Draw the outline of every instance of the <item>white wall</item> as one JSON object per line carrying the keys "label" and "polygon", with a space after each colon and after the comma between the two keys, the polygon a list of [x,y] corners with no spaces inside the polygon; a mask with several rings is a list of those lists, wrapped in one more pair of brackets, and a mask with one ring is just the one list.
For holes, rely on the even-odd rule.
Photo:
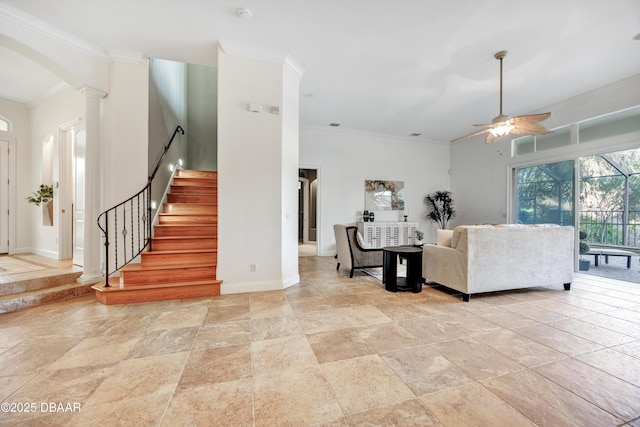
{"label": "white wall", "polygon": [[[318,242],[321,256],[335,255],[335,241],[332,224],[356,222],[364,207],[364,181],[373,179],[403,181],[405,186],[405,209],[409,210],[409,221],[419,221],[419,229],[425,231],[425,242],[435,241],[435,228],[426,219],[426,206],[423,201],[426,195],[437,190],[449,190],[449,143],[413,138],[397,138],[329,128],[303,128],[300,137],[300,168],[318,168],[318,204],[319,214],[318,225],[319,231]],[[402,212],[397,211],[375,212],[375,221],[397,221],[402,219]]]}
{"label": "white wall", "polygon": [[[165,146],[169,141],[177,125],[186,126],[187,116],[187,64],[179,62],[159,59],[151,59],[149,63],[149,103],[147,108],[149,113],[148,127],[148,175],[152,174],[153,170],[160,159]],[[170,180],[172,173],[168,168],[169,164],[177,165],[180,158],[187,161],[186,137],[178,133],[165,159],[154,180],[152,191],[152,200],[157,201],[159,208],[161,199],[166,187]]]}
{"label": "white wall", "polygon": [[148,60],[138,64],[112,63],[110,69],[111,76],[108,96],[102,100],[102,118],[101,129],[102,133],[101,150],[104,195],[103,200],[104,210],[134,195],[146,185],[148,174],[145,168],[148,154],[148,105],[149,83]]}
{"label": "white wall", "polygon": [[[32,193],[42,182],[42,143],[47,134],[52,134],[54,141],[54,156],[53,181],[60,181],[59,170],[60,170],[57,157],[60,150],[60,126],[84,118],[85,114],[85,96],[71,87],[67,88],[45,99],[31,110],[31,155],[28,169],[29,173],[25,174],[23,170],[19,170],[19,180],[28,182],[29,190],[27,194],[18,193],[18,204],[28,205],[24,198]],[[32,205],[28,206],[30,210],[27,223],[23,222],[22,217],[18,220],[17,230],[18,236],[23,235],[25,225],[31,228],[31,235],[28,242],[24,242],[26,246],[16,246],[16,252],[30,252],[50,257],[57,258],[59,249],[58,242],[60,215],[58,189],[54,189],[54,226],[42,226],[42,216],[41,209]],[[19,243],[23,243],[22,239],[18,237]]]}
{"label": "white wall", "polygon": [[[289,104],[292,89],[290,85],[283,86],[287,77],[283,72],[283,63],[260,61],[227,54],[220,50],[218,64],[218,197],[219,205],[218,218],[218,277],[224,280],[221,293],[230,293],[277,289],[291,284],[291,271],[282,267],[286,263],[297,263],[297,256],[284,261],[283,254],[290,252],[288,236],[296,234],[295,209],[290,220],[283,220],[283,209],[289,209],[292,195],[284,194],[291,185],[282,181],[288,177],[297,183],[297,162],[291,160],[283,151],[293,146],[290,121],[284,124],[286,114],[271,114],[270,106],[283,106],[283,98]],[[264,113],[249,112],[249,103],[263,104]],[[256,272],[250,270],[253,263],[256,267]],[[290,111],[293,116],[298,114],[294,111]]]}
{"label": "white wall", "polygon": [[207,170],[217,170],[217,68],[198,65],[187,64],[187,112],[186,137],[188,142],[187,165],[188,169]]}
{"label": "white wall", "polygon": [[[29,174],[24,171],[31,171],[31,163],[30,112],[27,105],[0,98],[0,115],[12,122],[12,128],[10,132],[0,132],[0,138],[9,140],[13,150],[11,156],[16,164],[10,166],[10,173],[14,172],[15,176],[10,176],[11,183],[10,187],[9,202],[11,211],[9,229],[10,251],[20,248],[24,251],[31,246],[32,218],[38,214],[37,210],[31,205],[25,202],[25,197],[29,196],[34,190]],[[20,180],[18,178],[18,171],[22,172]]]}
{"label": "white wall", "polygon": [[[523,161],[523,158],[511,158],[511,141],[507,138],[495,144],[485,144],[482,137],[478,137],[451,143],[451,188],[458,206],[458,216],[451,225],[508,222],[507,213],[508,172],[511,166]],[[621,81],[538,110],[539,112],[552,111],[552,116],[542,124],[551,129],[634,106],[640,105],[640,74]],[[595,145],[585,144],[571,150],[563,149],[551,150],[527,157],[527,161],[532,162],[537,158],[542,162],[551,162],[565,159],[569,156],[577,157],[581,153],[593,152]],[[613,147],[604,141],[595,148],[600,152],[604,152]],[[640,146],[639,140],[635,146]]]}

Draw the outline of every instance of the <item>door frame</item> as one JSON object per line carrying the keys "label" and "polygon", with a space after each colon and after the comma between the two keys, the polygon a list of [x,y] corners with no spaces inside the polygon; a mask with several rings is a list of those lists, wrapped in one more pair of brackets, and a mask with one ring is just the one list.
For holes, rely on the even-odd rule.
{"label": "door frame", "polygon": [[8,156],[8,201],[8,233],[7,233],[9,242],[8,247],[8,254],[14,254],[16,250],[16,205],[16,195],[17,173],[16,163],[17,159],[16,155],[17,151],[17,142],[16,138],[12,136],[10,132],[0,131],[0,139],[8,142],[8,147],[9,151]]}
{"label": "door frame", "polygon": [[58,206],[56,207],[57,213],[58,235],[58,259],[62,260],[73,259],[74,235],[75,235],[74,224],[75,187],[75,148],[78,132],[85,129],[84,123],[79,118],[58,126],[58,131],[59,149],[58,153],[60,166],[58,180]]}

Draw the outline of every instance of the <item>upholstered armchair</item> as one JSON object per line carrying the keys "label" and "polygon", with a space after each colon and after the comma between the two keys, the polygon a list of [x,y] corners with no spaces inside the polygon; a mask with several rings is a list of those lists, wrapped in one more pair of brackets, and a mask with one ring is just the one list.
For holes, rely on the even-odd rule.
{"label": "upholstered armchair", "polygon": [[350,270],[350,277],[352,278],[355,269],[383,267],[383,253],[382,249],[376,249],[364,248],[358,240],[356,226],[346,226],[342,224],[335,224],[334,229],[337,252],[337,271],[342,266]]}

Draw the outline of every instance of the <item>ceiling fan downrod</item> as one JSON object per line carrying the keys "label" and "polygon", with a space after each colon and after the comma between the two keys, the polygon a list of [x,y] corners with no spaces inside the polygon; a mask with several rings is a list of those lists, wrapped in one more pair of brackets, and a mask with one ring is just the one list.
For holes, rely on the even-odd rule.
{"label": "ceiling fan downrod", "polygon": [[504,50],[498,52],[494,55],[496,59],[498,59],[500,63],[500,97],[499,112],[499,116],[502,117],[503,115],[503,101],[502,97],[503,93],[503,59],[506,55],[508,51]]}

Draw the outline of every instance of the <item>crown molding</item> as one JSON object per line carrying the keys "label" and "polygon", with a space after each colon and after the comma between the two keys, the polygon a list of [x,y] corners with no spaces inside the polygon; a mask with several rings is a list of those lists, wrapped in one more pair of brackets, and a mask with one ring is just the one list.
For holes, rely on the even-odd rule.
{"label": "crown molding", "polygon": [[28,108],[33,108],[41,103],[45,99],[56,95],[64,90],[71,86],[67,83],[62,81],[52,87],[36,99],[28,103]]}
{"label": "crown molding", "polygon": [[3,2],[0,2],[0,18],[4,18],[30,31],[36,32],[44,36],[78,50],[100,61],[109,62],[110,60],[108,53],[104,50],[88,42],[58,28],[50,24],[24,12]]}
{"label": "crown molding", "polygon": [[301,76],[305,73],[305,70],[291,55],[267,49],[261,49],[246,45],[232,44],[225,42],[217,41],[218,50],[226,54],[243,58],[267,62],[283,65],[287,66]]}
{"label": "crown molding", "polygon": [[108,49],[107,51],[110,58],[110,62],[117,62],[133,64],[137,65],[143,63],[145,58],[145,54],[140,52],[129,51],[114,49]]}

